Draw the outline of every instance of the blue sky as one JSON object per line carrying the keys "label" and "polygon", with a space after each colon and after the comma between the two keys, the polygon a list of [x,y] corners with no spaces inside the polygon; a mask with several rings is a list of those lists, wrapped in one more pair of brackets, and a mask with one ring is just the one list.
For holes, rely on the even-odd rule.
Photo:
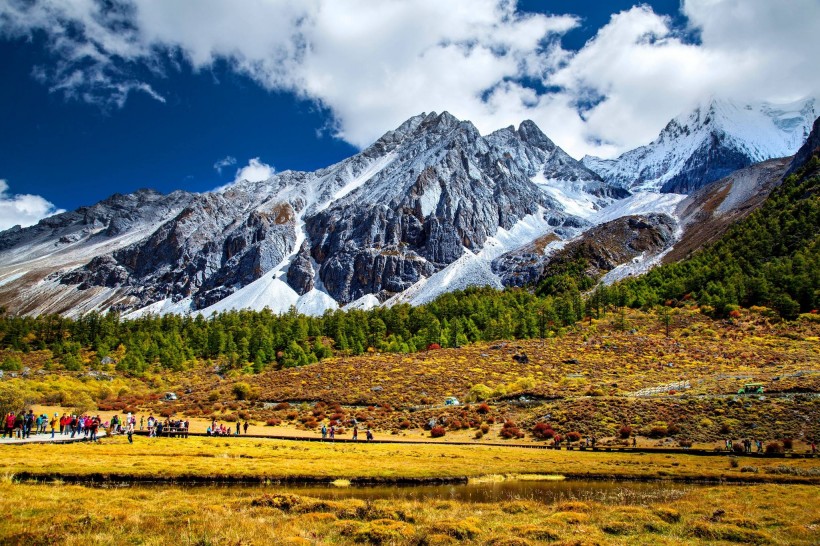
{"label": "blue sky", "polygon": [[0,228],[30,224],[53,211],[92,204],[110,195],[148,187],[167,192],[179,189],[204,192],[242,177],[260,177],[284,169],[312,170],[348,157],[414,113],[448,110],[486,132],[530,118],[575,158],[587,153],[612,156],[650,140],[670,118],[715,94],[743,100],[791,101],[818,93],[820,78],[809,52],[820,50],[816,31],[820,2],[808,0],[775,3],[765,0],[661,0],[652,2],[547,0],[405,0],[375,4],[366,0],[270,0],[181,2],[158,0],[100,2],[96,0],[5,0],[0,9]]}

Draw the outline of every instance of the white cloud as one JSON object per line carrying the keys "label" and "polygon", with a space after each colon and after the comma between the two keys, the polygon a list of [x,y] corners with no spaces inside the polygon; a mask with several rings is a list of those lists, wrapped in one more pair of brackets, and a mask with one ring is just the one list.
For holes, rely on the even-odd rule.
{"label": "white cloud", "polygon": [[5,230],[16,225],[24,227],[36,224],[41,218],[65,212],[63,209],[58,209],[50,202],[38,195],[22,194],[8,194],[9,187],[7,181],[0,178],[0,230]]}
{"label": "white cloud", "polygon": [[249,160],[248,165],[237,170],[235,177],[234,182],[245,180],[252,182],[258,182],[267,180],[272,177],[275,172],[274,167],[263,162],[257,157]]}
{"label": "white cloud", "polygon": [[[695,45],[684,40],[669,19],[642,5],[615,15],[578,53],[561,49],[558,38],[580,23],[574,15],[522,15],[513,0],[408,0],[375,3],[367,0],[270,0],[175,2],[164,0],[113,0],[111,9],[101,9],[99,0],[41,0],[35,3],[9,0],[0,3],[0,35],[20,37],[43,31],[57,62],[36,72],[55,90],[77,99],[122,105],[133,90],[164,100],[158,92],[134,76],[138,68],[162,73],[183,61],[200,70],[222,60],[268,89],[292,92],[322,105],[332,114],[335,134],[356,146],[365,146],[407,118],[423,111],[448,110],[460,118],[471,120],[484,132],[532,118],[560,145],[577,157],[586,153],[611,155],[651,140],[669,119],[710,95],[725,95],[741,99],[788,101],[810,95],[820,96],[820,75],[813,52],[820,50],[820,4],[815,0],[684,0],[681,10],[691,30],[701,38]],[[540,79],[550,91],[546,93],[524,83]]]}
{"label": "white cloud", "polygon": [[221,176],[222,170],[223,168],[235,165],[237,161],[235,157],[229,155],[221,159],[214,163],[213,167]]}

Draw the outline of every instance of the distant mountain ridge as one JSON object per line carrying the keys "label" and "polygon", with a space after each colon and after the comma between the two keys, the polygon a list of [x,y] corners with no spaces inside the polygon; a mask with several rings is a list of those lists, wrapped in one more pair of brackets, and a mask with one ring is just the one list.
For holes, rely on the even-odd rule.
{"label": "distant mountain ridge", "polygon": [[768,103],[742,104],[727,99],[713,99],[689,113],[681,115],[670,121],[654,142],[630,151],[610,160],[587,156],[582,159],[582,163],[605,179],[612,186],[633,191],[656,191],[678,193],[690,193],[728,175],[737,170],[765,160],[793,155],[805,141],[818,114],[816,100],[812,98],[790,104],[776,105]]}

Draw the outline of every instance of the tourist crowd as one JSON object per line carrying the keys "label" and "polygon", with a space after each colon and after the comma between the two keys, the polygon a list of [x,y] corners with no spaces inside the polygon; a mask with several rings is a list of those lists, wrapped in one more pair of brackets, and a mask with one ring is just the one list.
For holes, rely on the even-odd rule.
{"label": "tourist crowd", "polygon": [[3,429],[3,437],[23,439],[30,438],[32,434],[50,434],[52,439],[58,435],[73,438],[80,436],[96,442],[100,430],[105,430],[107,434],[128,434],[130,442],[135,421],[131,413],[123,420],[117,414],[108,421],[103,421],[99,416],[83,415],[70,415],[64,412],[62,416],[55,412],[51,418],[46,414],[35,415],[32,409],[27,412],[9,412],[5,417]]}

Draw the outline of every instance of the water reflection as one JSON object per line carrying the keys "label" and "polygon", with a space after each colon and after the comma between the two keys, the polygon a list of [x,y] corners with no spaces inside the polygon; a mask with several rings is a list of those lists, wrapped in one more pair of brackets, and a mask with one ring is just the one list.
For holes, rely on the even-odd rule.
{"label": "water reflection", "polygon": [[[255,485],[195,486],[196,490],[200,492],[211,488],[223,490],[227,488],[238,492],[255,494],[261,492],[287,493],[332,500],[356,499],[367,500],[409,500],[423,502],[451,500],[472,503],[494,503],[514,501],[532,501],[548,504],[571,500],[592,501],[609,504],[635,504],[672,501],[697,488],[705,486],[664,482],[630,482],[574,481],[503,481],[457,485],[364,486],[336,487],[324,485]],[[134,488],[169,487],[166,485],[138,485]]]}

